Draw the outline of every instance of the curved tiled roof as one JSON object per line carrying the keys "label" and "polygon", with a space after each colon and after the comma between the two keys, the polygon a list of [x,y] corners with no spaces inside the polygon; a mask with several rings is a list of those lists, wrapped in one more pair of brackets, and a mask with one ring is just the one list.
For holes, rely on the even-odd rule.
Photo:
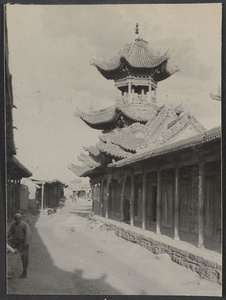
{"label": "curved tiled roof", "polygon": [[156,117],[157,113],[157,106],[151,103],[135,103],[137,102],[132,103],[130,102],[126,103],[123,101],[121,101],[121,98],[118,98],[117,101],[117,109],[119,109],[124,115],[133,120],[139,122],[147,122],[149,119],[150,121],[152,120]]}
{"label": "curved tiled roof", "polygon": [[134,43],[126,44],[119,52],[119,53],[112,58],[107,60],[101,61],[94,59],[92,60],[91,64],[102,70],[107,71],[112,71],[118,69],[125,61],[131,66],[137,68],[150,68],[148,69],[154,68],[158,66],[169,59],[169,56],[167,52],[162,55],[155,55],[153,51],[149,48],[147,42],[141,39],[137,39]]}
{"label": "curved tiled roof", "polygon": [[68,167],[68,169],[72,171],[75,174],[80,177],[81,177],[87,172],[93,169],[91,168],[89,168],[89,167],[85,165],[82,166],[71,164]]}
{"label": "curved tiled roof", "polygon": [[192,147],[197,145],[206,143],[221,138],[221,130],[220,126],[215,128],[211,129],[185,139],[161,146],[151,150],[148,148],[139,153],[135,154],[134,154],[130,157],[108,165],[108,167],[119,167],[132,164],[133,163],[144,160],[145,159],[154,157],[162,155],[170,152],[170,153]]}
{"label": "curved tiled roof", "polygon": [[139,123],[135,123],[130,126],[124,128],[120,130],[116,129],[113,131],[107,134],[103,134],[102,139],[107,143],[111,143],[120,146],[120,147],[129,151],[135,151],[139,149],[142,149],[147,147],[147,133],[146,133],[144,125],[143,125]]}
{"label": "curved tiled roof", "polygon": [[146,126],[148,134],[153,136],[157,131],[158,134],[164,130],[168,130],[167,129],[168,124],[172,121],[175,121],[175,123],[178,119],[178,117],[173,109],[170,109],[165,106],[163,106],[161,110],[153,121],[151,118],[147,123]]}
{"label": "curved tiled roof", "polygon": [[116,111],[115,106],[110,106],[112,107],[107,107],[107,108],[96,111],[95,111],[88,113],[83,112],[77,109],[77,111],[75,114],[76,117],[80,117],[83,120],[89,124],[94,124],[92,125],[99,124],[100,124],[113,121],[117,116],[117,112]]}
{"label": "curved tiled roof", "polygon": [[85,122],[91,127],[99,129],[105,129],[105,125],[108,124],[114,125],[114,120],[116,122],[120,116],[122,114],[128,118],[134,121],[139,122],[146,122],[155,118],[158,113],[159,109],[155,104],[151,103],[131,102],[133,103],[126,102],[121,99],[123,98],[118,98],[117,101],[116,106],[112,106],[101,110],[88,113],[83,112],[78,110],[75,115],[80,118]]}
{"label": "curved tiled roof", "polygon": [[13,177],[15,179],[27,178],[33,175],[32,174],[21,162],[20,164],[19,160],[14,156],[13,156],[8,160],[7,164],[7,168],[8,176],[9,178]]}
{"label": "curved tiled roof", "polygon": [[[168,127],[168,130],[165,130],[160,136],[160,134],[156,136],[157,137],[153,140],[152,144],[156,146],[157,145],[162,145],[167,143],[179,137],[183,138],[182,137],[182,134],[189,125],[191,125],[190,119],[190,115],[191,114],[187,113],[182,116],[182,117],[177,119],[177,120],[173,125]],[[201,131],[196,131],[196,133],[199,133]]]}
{"label": "curved tiled roof", "polygon": [[[150,106],[151,110],[156,112],[156,116],[151,115],[150,119],[145,125],[138,122],[126,127],[119,129],[118,128],[103,134],[99,137],[100,140],[96,147],[99,151],[120,159],[125,159],[147,149],[148,153],[152,152],[161,147],[171,147],[172,144],[178,143],[186,137],[193,137],[200,133],[204,133],[205,129],[195,118],[188,113],[182,115],[177,113],[177,109],[164,106],[160,109],[152,105]],[[126,103],[123,107],[130,107]]]}
{"label": "curved tiled roof", "polygon": [[106,148],[110,144],[116,145],[122,149],[133,153],[141,150],[147,148],[153,149],[154,148],[164,144],[173,142],[173,140],[184,138],[183,133],[190,125],[190,133],[197,134],[204,131],[205,129],[193,116],[192,118],[188,112],[182,116],[178,116],[173,108],[163,107],[159,113],[154,120],[148,122],[144,125],[139,123],[135,123],[127,127],[120,129],[116,129],[108,133],[103,134],[99,137],[104,143]]}
{"label": "curved tiled roof", "polygon": [[205,129],[199,121],[191,115],[190,116],[190,120],[192,124],[200,133],[204,131]]}
{"label": "curved tiled roof", "polygon": [[78,155],[78,160],[82,161],[84,164],[91,168],[93,168],[99,166],[99,162],[98,164],[94,159],[93,160],[91,156],[83,154],[82,152],[79,157]]}
{"label": "curved tiled roof", "polygon": [[85,151],[87,151],[92,155],[96,157],[99,156],[100,152],[98,148],[95,146],[91,146],[87,147],[83,147]]}
{"label": "curved tiled roof", "polygon": [[98,147],[101,152],[104,152],[111,155],[112,156],[120,158],[125,158],[130,156],[131,154],[131,153],[124,151],[122,148],[115,144],[109,143],[111,142],[105,143],[100,141],[98,144]]}

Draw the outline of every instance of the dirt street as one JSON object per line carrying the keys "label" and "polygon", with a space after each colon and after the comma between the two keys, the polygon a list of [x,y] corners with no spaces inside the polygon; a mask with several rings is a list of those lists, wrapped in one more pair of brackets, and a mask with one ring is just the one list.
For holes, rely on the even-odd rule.
{"label": "dirt street", "polygon": [[33,235],[32,243],[30,247],[30,262],[27,279],[17,279],[22,271],[20,257],[16,258],[17,262],[13,279],[8,279],[8,294],[14,294],[81,295],[200,295],[217,296],[221,295],[221,288],[219,284],[200,279],[197,274],[172,262],[167,254],[156,255],[138,245],[134,244],[116,236],[113,232],[103,230],[99,224],[88,220],[88,216],[91,210],[91,202],[79,199],[76,203],[67,201],[64,208],[49,216],[43,214],[39,216],[29,215],[29,221]]}

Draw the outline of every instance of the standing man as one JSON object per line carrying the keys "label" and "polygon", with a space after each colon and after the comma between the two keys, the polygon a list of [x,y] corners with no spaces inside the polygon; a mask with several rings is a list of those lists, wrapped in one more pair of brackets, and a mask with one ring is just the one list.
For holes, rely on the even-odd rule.
{"label": "standing man", "polygon": [[122,220],[126,223],[129,223],[130,221],[130,203],[126,196],[124,196],[123,208],[124,220]]}
{"label": "standing man", "polygon": [[8,244],[12,247],[18,249],[19,252],[22,260],[23,271],[20,277],[18,278],[22,279],[27,277],[27,269],[29,262],[29,248],[31,237],[31,233],[29,225],[26,222],[22,221],[22,216],[20,213],[16,213],[14,217],[15,222],[14,222],[9,230],[8,235]]}

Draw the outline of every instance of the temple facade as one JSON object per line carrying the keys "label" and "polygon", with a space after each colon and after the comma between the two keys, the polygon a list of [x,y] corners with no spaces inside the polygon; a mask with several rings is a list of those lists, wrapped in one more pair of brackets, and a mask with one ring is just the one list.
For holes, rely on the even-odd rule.
{"label": "temple facade", "polygon": [[140,38],[137,25],[135,42],[124,46],[117,55],[108,60],[101,61],[93,59],[91,64],[108,80],[114,80],[116,88],[120,91],[121,95],[116,100],[114,106],[89,113],[77,111],[76,116],[80,118],[90,127],[102,131],[96,145],[84,148],[84,152],[78,157],[82,164],[78,165],[71,164],[69,168],[77,175],[83,177],[89,177],[92,190],[93,210],[94,214],[120,221],[127,221],[131,226],[135,226],[152,231],[160,235],[166,235],[176,240],[183,240],[200,247],[206,247],[212,250],[221,251],[221,127],[206,130],[197,119],[188,112],[184,112],[181,106],[171,107],[166,104],[158,107],[157,94],[158,82],[165,80],[178,71],[177,67],[170,65],[168,52],[161,54],[155,54],[144,39]]}

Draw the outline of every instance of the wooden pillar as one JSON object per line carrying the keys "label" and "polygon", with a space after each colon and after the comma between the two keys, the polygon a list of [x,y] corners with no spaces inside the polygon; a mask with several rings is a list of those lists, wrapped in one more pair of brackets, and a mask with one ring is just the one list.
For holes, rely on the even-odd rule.
{"label": "wooden pillar", "polygon": [[41,199],[41,210],[45,209],[44,208],[44,180],[42,183]]}
{"label": "wooden pillar", "polygon": [[10,213],[10,219],[12,218],[12,214],[13,200],[14,202],[13,197],[13,181],[14,180],[10,179],[10,197],[9,201]]}
{"label": "wooden pillar", "polygon": [[174,217],[174,240],[180,240],[179,235],[179,168],[180,167],[176,166],[175,173],[175,200]]}
{"label": "wooden pillar", "polygon": [[123,210],[124,200],[125,188],[126,174],[124,173],[122,180],[121,195],[120,207],[120,211],[121,219],[124,220],[124,214]]}
{"label": "wooden pillar", "polygon": [[157,214],[156,219],[157,217],[156,224],[156,234],[161,234],[161,171],[162,170],[158,169],[157,174]]}
{"label": "wooden pillar", "polygon": [[51,199],[51,190],[49,186],[46,186],[47,201],[48,205],[46,206],[53,208],[54,207],[53,203]]}
{"label": "wooden pillar", "polygon": [[145,230],[146,228],[147,221],[146,220],[146,171],[144,171],[143,174],[143,179],[142,194],[142,229]]}
{"label": "wooden pillar", "polygon": [[17,179],[14,179],[14,213],[17,212],[18,212],[18,204],[17,189]]}
{"label": "wooden pillar", "polygon": [[144,98],[144,89],[142,88],[141,92],[142,98],[141,96],[143,102]]}
{"label": "wooden pillar", "polygon": [[132,179],[131,182],[131,192],[130,207],[130,222],[131,226],[134,226],[134,200],[135,188],[134,179],[134,175],[132,175],[131,178]]}
{"label": "wooden pillar", "polygon": [[50,199],[49,195],[50,193],[50,189],[51,189],[49,185],[46,185],[44,193],[46,201],[45,201],[47,209],[48,208],[50,207],[51,208],[55,207],[55,203],[51,202]]}
{"label": "wooden pillar", "polygon": [[50,198],[49,202],[50,202],[52,206],[54,206],[53,195],[53,193],[51,187],[49,189],[49,200]]}
{"label": "wooden pillar", "polygon": [[20,181],[18,178],[16,181],[16,204],[17,202],[16,209],[19,210],[20,210]]}
{"label": "wooden pillar", "polygon": [[58,206],[59,205],[60,197],[60,186],[58,186],[60,185],[56,186],[57,200],[56,206],[57,205]]}
{"label": "wooden pillar", "polygon": [[154,100],[155,104],[156,102],[157,98],[156,100],[157,96],[157,92],[155,87],[154,92]]}
{"label": "wooden pillar", "polygon": [[16,200],[15,193],[15,179],[13,179],[12,182],[12,195],[11,210],[11,216],[12,218],[15,212],[15,206],[16,208],[15,204]]}
{"label": "wooden pillar", "polygon": [[7,202],[7,211],[8,221],[10,221],[12,215],[11,211],[12,197],[12,186],[11,179],[8,179],[8,187],[7,191],[8,189]]}
{"label": "wooden pillar", "polygon": [[100,181],[100,216],[103,216],[103,183],[104,182]]}
{"label": "wooden pillar", "polygon": [[92,211],[94,214],[94,186],[95,186],[92,182],[91,184],[91,195],[92,207]]}
{"label": "wooden pillar", "polygon": [[44,209],[48,208],[47,204],[47,200],[46,196],[48,188],[48,184],[44,184],[43,195],[43,209]]}
{"label": "wooden pillar", "polygon": [[149,87],[148,100],[150,103],[152,100],[152,85],[150,82]]}
{"label": "wooden pillar", "polygon": [[20,210],[20,200],[21,202],[20,197],[20,181],[21,180],[17,179],[16,187],[17,201],[17,209]]}
{"label": "wooden pillar", "polygon": [[13,206],[14,204],[13,209],[13,215],[16,211],[17,213],[18,208],[17,210],[17,181],[15,178],[13,181],[13,200],[14,198]]}
{"label": "wooden pillar", "polygon": [[106,210],[105,217],[108,218],[109,218],[109,195],[110,197],[109,192],[110,192],[109,190],[111,179],[111,177],[110,174],[107,178],[107,188],[106,203]]}
{"label": "wooden pillar", "polygon": [[11,192],[10,207],[10,217],[12,220],[14,212],[14,210],[13,212],[14,208],[14,200],[15,202],[14,197],[14,181],[12,178],[11,183]]}
{"label": "wooden pillar", "polygon": [[198,247],[203,248],[204,246],[204,163],[205,162],[201,161],[199,163],[199,177],[198,196],[198,216],[197,214],[198,220]]}
{"label": "wooden pillar", "polygon": [[51,190],[49,185],[47,185],[46,188],[45,192],[46,194],[46,206],[52,208],[56,207],[58,203],[58,195],[59,197],[58,192],[58,188],[56,187],[55,186],[56,190],[56,202],[54,203],[50,201],[50,196],[49,198],[50,194],[50,190]]}
{"label": "wooden pillar", "polygon": [[128,99],[130,103],[131,101],[131,83],[129,80],[128,85]]}
{"label": "wooden pillar", "polygon": [[132,88],[131,94],[132,92],[131,99],[133,102],[134,98],[134,88]]}
{"label": "wooden pillar", "polygon": [[7,185],[6,200],[6,205],[7,219],[7,223],[9,219],[9,179],[7,179]]}

